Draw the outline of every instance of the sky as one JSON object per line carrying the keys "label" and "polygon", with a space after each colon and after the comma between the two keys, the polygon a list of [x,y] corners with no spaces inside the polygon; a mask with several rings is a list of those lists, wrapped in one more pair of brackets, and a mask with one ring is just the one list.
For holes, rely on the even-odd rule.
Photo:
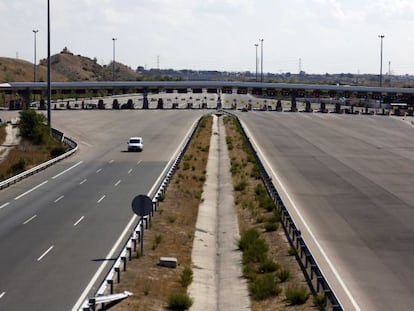
{"label": "sky", "polygon": [[[115,42],[115,60],[133,68],[140,66],[147,68],[234,71],[256,71],[256,45],[259,59],[262,49],[259,40],[263,38],[263,71],[274,73],[290,72],[297,73],[302,70],[308,73],[362,73],[380,74],[381,39],[377,36],[383,35],[383,72],[399,75],[414,74],[414,37],[411,32],[414,28],[414,0],[69,0],[50,0],[51,34],[51,55],[58,53],[66,47],[74,54],[97,59],[99,65],[111,64]],[[0,29],[1,35],[0,56],[34,61],[34,30],[39,30],[36,36],[37,60],[47,58],[47,0],[0,0]],[[260,59],[257,64],[260,73]]]}

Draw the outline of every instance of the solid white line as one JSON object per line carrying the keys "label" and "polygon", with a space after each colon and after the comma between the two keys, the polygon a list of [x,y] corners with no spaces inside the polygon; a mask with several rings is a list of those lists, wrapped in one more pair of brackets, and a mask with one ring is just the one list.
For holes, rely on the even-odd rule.
{"label": "solid white line", "polygon": [[133,170],[134,169],[129,169],[128,172],[129,175]]}
{"label": "solid white line", "polygon": [[5,291],[0,294],[0,299],[3,298],[6,293]]}
{"label": "solid white line", "polygon": [[271,171],[273,176],[275,177],[277,182],[288,199],[291,205],[300,219],[303,224],[316,245],[335,276],[353,305],[356,311],[360,311],[361,309],[349,290],[345,283],[334,266],[322,247],[316,238],[314,234],[305,220],[284,186],[278,176],[274,171],[269,162],[263,153],[245,125],[243,123],[243,127],[248,135],[248,136],[253,142],[257,151],[262,155],[262,157]]}
{"label": "solid white line", "polygon": [[0,206],[0,210],[1,209],[9,205],[11,203],[9,202],[5,203],[4,204]]}
{"label": "solid white line", "polygon": [[83,163],[83,161],[79,161],[79,162],[75,164],[67,169],[56,175],[51,178],[54,179],[55,179],[60,176],[72,169]]}
{"label": "solid white line", "polygon": [[117,186],[121,183],[121,180],[118,180],[115,184],[114,186],[116,187]]}
{"label": "solid white line", "polygon": [[63,196],[65,195],[61,195],[61,196],[57,198],[54,202],[55,203],[56,203],[65,197]]}
{"label": "solid white line", "polygon": [[102,168],[101,168],[97,170],[96,173],[98,173],[102,171]]}
{"label": "solid white line", "polygon": [[82,216],[77,222],[75,222],[73,226],[77,226],[85,217],[86,216]]}
{"label": "solid white line", "polygon": [[33,216],[25,221],[24,223],[23,221],[23,225],[24,225],[28,223],[37,217],[37,215],[35,215]]}
{"label": "solid white line", "polygon": [[105,198],[105,195],[104,195],[96,202],[99,203]]}
{"label": "solid white line", "polygon": [[48,248],[37,260],[38,261],[42,260],[54,247],[53,244],[50,248],[49,246],[49,250]]}
{"label": "solid white line", "polygon": [[85,179],[81,181],[80,184],[81,185],[87,181],[87,179]]}
{"label": "solid white line", "polygon": [[14,200],[17,200],[26,195],[42,186],[48,182],[47,180],[29,190],[22,194],[14,198]]}

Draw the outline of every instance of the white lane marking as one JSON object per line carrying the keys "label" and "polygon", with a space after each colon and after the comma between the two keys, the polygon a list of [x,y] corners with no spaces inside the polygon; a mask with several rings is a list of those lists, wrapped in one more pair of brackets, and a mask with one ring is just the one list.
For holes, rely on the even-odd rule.
{"label": "white lane marking", "polygon": [[5,291],[1,293],[0,294],[0,299],[3,298],[6,293]]}
{"label": "white lane marking", "polygon": [[142,161],[143,160],[139,160],[137,163],[138,166]]}
{"label": "white lane marking", "polygon": [[134,169],[129,169],[128,172],[129,175],[133,170]]}
{"label": "white lane marking", "polygon": [[97,202],[98,203],[102,202],[102,200],[107,196],[103,195]]}
{"label": "white lane marking", "polygon": [[63,196],[65,195],[62,195],[59,197],[55,200],[54,199],[54,203],[56,203],[65,197]]}
{"label": "white lane marking", "polygon": [[83,163],[83,161],[79,161],[79,162],[73,165],[67,169],[56,175],[51,178],[54,179],[55,179],[60,176],[74,168]]}
{"label": "white lane marking", "polygon": [[114,162],[113,158],[112,160],[109,161],[110,164]]}
{"label": "white lane marking", "polygon": [[102,171],[102,168],[101,168],[97,170],[96,173],[98,173]]}
{"label": "white lane marking", "polygon": [[[104,261],[98,269],[86,287],[73,307],[71,311],[78,311],[78,310],[86,298],[91,289],[95,283],[102,273],[109,261]],[[137,218],[136,214],[134,214],[116,242],[105,258],[112,258],[113,255],[118,248],[121,242],[124,240],[127,233],[129,234],[131,229],[130,229]],[[150,190],[147,195],[150,196],[154,192],[156,187],[160,182],[160,180],[164,177],[172,162],[177,158],[179,151],[182,147],[185,140],[184,138],[177,148],[174,154],[163,170]],[[185,136],[188,137],[191,130],[194,126],[197,121],[197,119],[190,128]]]}
{"label": "white lane marking", "polygon": [[4,204],[0,206],[0,210],[1,209],[9,205],[11,203],[9,202],[5,203]]}
{"label": "white lane marking", "polygon": [[17,200],[33,191],[39,188],[48,182],[47,180],[29,190],[22,194],[14,198],[14,200]]}
{"label": "white lane marking", "polygon": [[37,260],[38,261],[42,260],[54,247],[54,245],[50,246]]}
{"label": "white lane marking", "polygon": [[85,179],[83,180],[79,183],[81,185],[87,181],[87,179]]}
{"label": "white lane marking", "polygon": [[345,283],[334,266],[322,247],[316,238],[314,234],[305,220],[284,186],[276,173],[275,173],[268,160],[264,155],[264,154],[256,142],[245,124],[242,121],[242,125],[248,135],[248,136],[253,143],[256,149],[262,156],[262,157],[271,171],[273,176],[275,177],[277,182],[280,186],[282,190],[285,194],[294,210],[298,216],[321,253],[328,264],[331,270],[335,276],[353,305],[356,311],[360,311],[361,310],[358,304],[355,300]]}
{"label": "white lane marking", "polygon": [[35,215],[33,216],[25,221],[24,223],[23,221],[23,225],[25,225],[37,217],[37,215]]}
{"label": "white lane marking", "polygon": [[118,180],[115,184],[114,186],[116,187],[117,186],[121,183],[121,180]]}
{"label": "white lane marking", "polygon": [[77,226],[85,217],[86,216],[82,216],[79,220],[75,222],[73,226]]}

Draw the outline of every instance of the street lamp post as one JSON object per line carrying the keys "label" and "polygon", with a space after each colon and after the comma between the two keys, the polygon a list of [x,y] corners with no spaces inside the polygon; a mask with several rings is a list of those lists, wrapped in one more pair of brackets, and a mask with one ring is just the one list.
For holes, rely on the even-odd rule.
{"label": "street lamp post", "polygon": [[[379,82],[379,86],[382,87],[382,75],[383,57],[383,38],[386,36],[382,35],[377,36],[379,37],[381,41],[380,56],[380,73]],[[381,110],[382,102],[382,94],[380,94],[379,107]]]}
{"label": "street lamp post", "polygon": [[255,64],[255,68],[256,72],[255,71],[256,83],[258,80],[258,44],[256,44],[258,43],[254,44],[256,49]]}
{"label": "street lamp post", "polygon": [[382,87],[382,74],[383,58],[383,38],[386,36],[382,35],[377,36],[379,37],[381,41],[380,56],[380,73],[379,86]]}
{"label": "street lamp post", "polygon": [[52,94],[51,85],[51,58],[50,53],[51,47],[50,40],[51,42],[50,33],[50,0],[48,0],[47,3],[47,56],[47,60],[48,58],[47,67],[47,78],[48,106],[47,111],[48,125],[49,133],[52,134],[51,123],[51,98]]}
{"label": "street lamp post", "polygon": [[34,34],[34,79],[33,79],[35,83],[37,79],[36,78],[36,68],[37,70],[36,65],[36,36],[39,31],[40,30],[32,30]]}
{"label": "street lamp post", "polygon": [[112,79],[114,82],[115,78],[115,40],[116,42],[117,38],[112,38],[113,44],[113,56],[112,71]]}
{"label": "street lamp post", "polygon": [[263,77],[263,43],[264,39],[260,39],[261,45],[261,82],[265,81],[264,80]]}

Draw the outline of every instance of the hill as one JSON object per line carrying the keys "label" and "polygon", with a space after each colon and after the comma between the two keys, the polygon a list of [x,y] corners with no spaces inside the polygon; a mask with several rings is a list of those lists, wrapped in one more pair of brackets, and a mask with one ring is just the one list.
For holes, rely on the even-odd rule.
{"label": "hill", "polygon": [[[75,55],[71,53],[65,48],[61,53],[51,56],[51,64],[52,70],[51,77],[52,81],[107,81],[112,80],[112,64],[102,66],[97,63],[96,59],[93,59],[79,55]],[[33,81],[33,63],[24,60],[0,57],[0,83],[7,82],[24,82]],[[141,75],[137,73],[129,67],[120,63],[115,62],[115,80],[132,81],[140,80]],[[43,82],[47,81],[47,59],[42,59],[37,67],[37,81]]]}

